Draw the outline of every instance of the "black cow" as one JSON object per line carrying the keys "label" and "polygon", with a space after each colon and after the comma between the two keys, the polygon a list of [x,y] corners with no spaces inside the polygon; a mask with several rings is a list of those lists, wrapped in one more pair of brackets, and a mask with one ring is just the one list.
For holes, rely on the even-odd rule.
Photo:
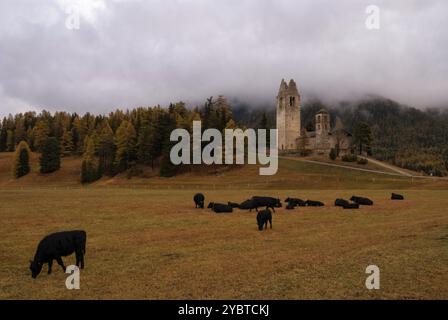
{"label": "black cow", "polygon": [[345,209],[359,209],[359,204],[355,203],[348,203],[342,207]]}
{"label": "black cow", "polygon": [[271,230],[272,228],[272,215],[271,211],[267,208],[265,210],[261,210],[261,211],[257,213],[257,218],[256,216],[258,228],[261,232],[263,229],[263,225],[267,230],[267,225],[269,221],[270,227]]}
{"label": "black cow", "polygon": [[306,203],[307,206],[324,206],[324,203],[319,201],[309,200],[307,200]]}
{"label": "black cow", "polygon": [[84,257],[86,250],[86,232],[82,230],[77,230],[75,231],[68,231],[55,233],[48,235],[41,240],[37,248],[33,261],[30,261],[30,269],[32,274],[32,278],[36,278],[40,273],[44,263],[48,263],[48,274],[51,274],[53,260],[56,260],[65,273],[66,268],[61,257],[70,255],[75,252],[76,256],[76,265],[82,269],[84,268]]}
{"label": "black cow", "polygon": [[278,208],[283,206],[282,205],[280,199],[271,197],[257,196],[253,196],[252,199],[254,201],[256,208],[261,207],[266,207],[271,209],[275,212],[274,206]]}
{"label": "black cow", "polygon": [[217,203],[211,202],[208,206],[208,208],[210,208],[216,213],[222,213],[233,212],[233,208],[231,206],[224,204]]}
{"label": "black cow", "polygon": [[240,205],[237,203],[232,202],[228,202],[228,205],[233,208],[239,208]]}
{"label": "black cow", "polygon": [[306,202],[301,199],[295,198],[291,198],[289,197],[284,201],[288,203],[292,203],[296,206],[306,206]]}
{"label": "black cow", "polygon": [[258,207],[256,205],[255,201],[251,199],[244,201],[239,205],[239,209],[246,210],[250,210],[255,209],[258,213]]}
{"label": "black cow", "polygon": [[366,205],[370,206],[373,205],[373,201],[369,199],[364,197],[353,196],[349,199],[352,201],[360,205]]}
{"label": "black cow", "polygon": [[202,193],[199,193],[195,194],[193,199],[195,203],[195,207],[198,208],[204,208],[204,205],[205,197]]}
{"label": "black cow", "polygon": [[287,206],[286,207],[287,210],[291,210],[295,208],[297,206],[292,202],[288,202]]}
{"label": "black cow", "polygon": [[344,199],[339,199],[339,198],[335,200],[335,206],[338,206],[343,207],[350,204],[349,203],[348,201]]}
{"label": "black cow", "polygon": [[391,195],[391,200],[404,200],[404,196],[399,194],[393,193]]}

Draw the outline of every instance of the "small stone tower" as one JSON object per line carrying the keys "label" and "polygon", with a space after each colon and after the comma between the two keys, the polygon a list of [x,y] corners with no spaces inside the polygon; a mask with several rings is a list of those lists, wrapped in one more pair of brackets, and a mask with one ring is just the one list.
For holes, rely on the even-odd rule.
{"label": "small stone tower", "polygon": [[286,83],[282,78],[277,98],[277,117],[276,115],[278,134],[278,149],[281,151],[291,151],[297,149],[297,140],[299,139],[301,131],[301,115],[300,96],[295,82],[291,79],[288,85]]}
{"label": "small stone tower", "polygon": [[330,131],[330,115],[327,110],[321,109],[316,113],[315,118],[315,131],[316,137],[315,144],[315,148],[317,152],[322,152],[330,147],[329,135]]}

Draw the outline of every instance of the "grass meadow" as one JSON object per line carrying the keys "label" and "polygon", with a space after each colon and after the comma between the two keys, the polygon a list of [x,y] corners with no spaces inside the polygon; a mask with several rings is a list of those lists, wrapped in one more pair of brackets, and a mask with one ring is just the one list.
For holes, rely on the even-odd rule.
{"label": "grass meadow", "polygon": [[[448,299],[448,183],[440,180],[402,178],[338,168],[326,168],[289,160],[281,160],[279,174],[271,177],[259,177],[256,167],[246,167],[210,174],[187,173],[175,178],[134,178],[130,180],[120,177],[100,181],[88,187],[81,187],[75,178],[78,160],[65,159],[61,171],[52,176],[42,176],[35,172],[14,182],[5,171],[7,159],[3,156],[0,162],[0,299],[347,299]],[[81,272],[81,290],[67,290],[65,286],[66,275],[56,263],[50,276],[45,265],[37,279],[32,280],[27,262],[33,258],[38,242],[49,232],[82,228],[87,231],[86,267]],[[291,211],[280,208],[273,215],[273,229],[261,232],[257,228],[254,212],[236,210],[231,214],[215,214],[206,209],[195,209],[192,198],[196,191],[204,192],[207,202],[243,201],[253,195],[273,195],[284,199],[290,196],[324,201],[327,206],[319,208],[305,207]],[[375,201],[375,205],[357,210],[346,210],[332,206],[336,197],[349,198],[353,193],[366,196]],[[366,267],[372,263],[380,268],[381,290],[365,289]],[[391,191],[397,191],[405,195],[406,201],[389,201]],[[74,255],[64,259],[65,265],[74,264]]]}

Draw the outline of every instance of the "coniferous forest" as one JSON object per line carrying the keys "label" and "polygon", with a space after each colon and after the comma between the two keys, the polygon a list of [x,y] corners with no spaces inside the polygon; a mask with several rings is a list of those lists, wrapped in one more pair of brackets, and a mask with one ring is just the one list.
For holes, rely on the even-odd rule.
{"label": "coniferous forest", "polygon": [[[169,155],[171,144],[169,138],[171,131],[176,128],[183,128],[192,131],[192,120],[202,120],[202,129],[215,128],[222,131],[226,128],[275,128],[275,106],[267,108],[258,107],[236,101],[229,103],[223,96],[208,98],[202,106],[189,108],[182,102],[174,103],[166,107],[141,107],[129,110],[116,110],[106,115],[82,114],[63,112],[28,112],[4,117],[0,125],[0,152],[16,152],[15,176],[20,177],[29,171],[27,162],[28,150],[40,153],[40,173],[49,173],[59,169],[61,156],[82,156],[81,181],[85,183],[92,182],[104,176],[112,176],[125,171],[129,177],[139,174],[138,166],[159,167],[161,176],[174,176],[177,172],[177,167],[170,164]],[[346,102],[335,105],[325,105],[318,100],[307,101],[302,107],[302,126],[308,130],[313,130],[315,112],[326,107],[331,114],[332,126],[339,120],[354,137],[354,144],[362,139],[363,130],[368,130],[370,135],[366,146],[369,154],[378,159],[383,160],[404,168],[439,176],[447,175],[448,168],[448,111],[440,109],[421,110],[400,105],[394,101],[378,98],[355,102]],[[357,144],[352,150],[357,151]]]}

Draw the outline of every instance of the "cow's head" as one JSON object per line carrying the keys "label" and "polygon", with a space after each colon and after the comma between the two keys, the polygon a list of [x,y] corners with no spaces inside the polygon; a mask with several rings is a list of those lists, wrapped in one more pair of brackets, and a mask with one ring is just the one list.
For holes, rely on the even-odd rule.
{"label": "cow's head", "polygon": [[42,269],[42,263],[40,263],[33,261],[30,260],[30,269],[32,274],[32,278],[36,278],[40,273]]}
{"label": "cow's head", "polygon": [[290,202],[291,200],[291,198],[289,197],[284,200],[286,202]]}
{"label": "cow's head", "polygon": [[207,208],[213,208],[214,202],[210,202]]}

